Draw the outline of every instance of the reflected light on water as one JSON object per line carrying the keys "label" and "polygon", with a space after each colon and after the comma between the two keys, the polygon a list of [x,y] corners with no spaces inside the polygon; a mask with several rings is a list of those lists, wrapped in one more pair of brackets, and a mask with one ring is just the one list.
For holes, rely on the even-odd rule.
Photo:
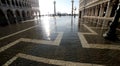
{"label": "reflected light on water", "polygon": [[49,20],[50,18],[46,16],[46,17],[43,18],[43,26],[48,39],[49,41],[50,39],[50,25]]}

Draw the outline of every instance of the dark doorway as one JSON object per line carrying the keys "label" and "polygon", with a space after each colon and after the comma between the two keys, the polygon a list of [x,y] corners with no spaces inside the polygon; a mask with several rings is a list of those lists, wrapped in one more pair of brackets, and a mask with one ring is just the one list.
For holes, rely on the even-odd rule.
{"label": "dark doorway", "polygon": [[7,19],[6,19],[5,15],[1,9],[0,11],[0,26],[4,26],[8,25]]}
{"label": "dark doorway", "polygon": [[12,24],[16,23],[14,15],[12,11],[11,10],[7,10],[7,16],[10,23],[11,24]]}
{"label": "dark doorway", "polygon": [[16,13],[16,20],[19,22],[21,22],[21,18],[20,13],[17,9],[15,13]]}
{"label": "dark doorway", "polygon": [[25,11],[22,11],[22,14],[23,20],[26,20],[26,16]]}

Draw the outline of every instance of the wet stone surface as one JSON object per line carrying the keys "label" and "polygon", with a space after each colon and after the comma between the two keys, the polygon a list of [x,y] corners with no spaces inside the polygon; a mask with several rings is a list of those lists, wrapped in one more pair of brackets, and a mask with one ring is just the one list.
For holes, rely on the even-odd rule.
{"label": "wet stone surface", "polygon": [[[1,38],[5,36],[7,36],[9,37],[2,39],[0,39],[0,66],[1,66],[10,60],[17,55],[21,53],[24,54],[40,58],[45,58],[51,60],[56,60],[56,64],[54,61],[54,64],[46,63],[42,62],[38,62],[37,59],[31,59],[31,57],[28,58],[30,59],[24,59],[26,58],[19,57],[11,62],[8,66],[59,66],[59,63],[60,65],[62,61],[62,64],[69,62],[76,64],[76,63],[87,64],[94,66],[96,65],[94,64],[109,66],[119,66],[120,64],[120,50],[119,48],[115,49],[110,49],[109,47],[105,48],[92,48],[88,46],[89,47],[84,46],[87,44],[82,43],[85,39],[88,43],[88,45],[92,44],[97,46],[99,44],[103,46],[110,45],[115,45],[119,47],[120,42],[113,42],[105,40],[101,35],[105,32],[106,28],[105,31],[103,28],[103,30],[97,26],[95,26],[95,23],[93,24],[89,22],[88,23],[84,23],[80,25],[78,25],[78,17],[71,20],[71,17],[69,16],[66,16],[62,17],[42,17],[36,21],[22,23],[19,25],[18,23],[18,26],[14,25],[11,25],[11,28],[8,27],[0,28],[1,29],[6,31],[0,32],[0,36]],[[24,31],[17,34],[15,34],[12,36],[8,36],[16,32],[21,31],[25,29],[32,27],[33,26],[37,26],[35,27]],[[96,32],[98,34],[90,34],[91,32],[91,30]],[[24,38],[26,41],[17,40],[21,38]],[[78,33],[79,33],[85,38],[80,38],[80,37]],[[83,24],[84,24],[89,28],[84,27]],[[11,31],[7,29],[15,29],[10,32]],[[6,33],[4,35],[4,32],[8,32]],[[14,41],[18,41],[19,42],[14,42]],[[81,66],[85,66],[87,65],[83,65]],[[26,40],[29,39],[31,40]],[[77,65],[80,66],[82,65]]]}
{"label": "wet stone surface", "polygon": [[12,66],[57,66],[59,65],[55,65],[44,63],[40,62],[42,63],[33,61],[30,60],[27,60],[22,58],[18,58],[16,61],[9,65]]}

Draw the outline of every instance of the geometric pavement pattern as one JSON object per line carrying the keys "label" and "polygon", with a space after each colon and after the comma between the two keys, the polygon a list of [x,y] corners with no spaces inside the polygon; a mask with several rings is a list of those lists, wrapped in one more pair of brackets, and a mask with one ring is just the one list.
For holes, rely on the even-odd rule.
{"label": "geometric pavement pattern", "polygon": [[[35,48],[34,47],[32,51],[30,49],[29,52],[36,51],[35,49],[40,49],[38,52],[40,51],[42,55],[43,52],[43,55],[41,56],[37,55],[37,53],[33,54],[31,54],[18,51],[20,52],[17,52],[13,53],[13,55],[5,61],[2,64],[1,62],[2,66],[17,66],[14,64],[21,64],[18,66],[27,66],[25,65],[21,65],[23,62],[24,64],[23,60],[28,61],[28,62],[30,65],[31,66],[41,66],[39,65],[46,66],[106,66],[105,63],[101,63],[107,59],[105,59],[100,61],[95,60],[93,60],[97,58],[98,60],[96,53],[91,53],[95,50],[101,51],[103,51],[103,53],[101,54],[104,54],[104,52],[109,50],[110,52],[112,49],[114,54],[114,50],[118,50],[116,52],[120,50],[120,46],[118,45],[104,44],[106,45],[100,44],[92,44],[88,42],[85,36],[86,35],[98,35],[98,33],[97,33],[86,25],[84,24],[81,25],[89,31],[90,32],[74,32],[69,35],[70,34],[65,32],[68,31],[65,29],[72,29],[68,27],[65,28],[64,26],[65,31],[64,31],[60,29],[56,32],[52,32],[54,33],[58,34],[57,35],[54,40],[35,39],[31,38],[24,38],[22,37],[8,44],[1,47],[0,50],[1,58],[3,53],[3,57],[5,56],[6,57],[4,54],[9,54],[9,51],[14,51],[10,49],[17,45],[21,45],[23,44],[23,47],[26,43],[26,45],[30,44],[28,45],[34,44],[31,47],[35,45],[39,47],[39,46],[41,47],[42,46],[42,49],[41,48]],[[39,27],[39,25],[35,25],[35,26],[30,27],[26,29],[22,30],[19,31],[11,34],[7,36],[0,38],[0,40],[2,40],[22,33],[28,31],[37,27]],[[119,53],[116,55],[111,53],[110,58],[111,56],[111,55],[119,57]],[[55,50],[55,55],[58,57],[52,56],[54,53],[53,54],[51,53]],[[52,48],[48,47],[43,48],[45,47],[44,46],[41,45],[49,46],[53,47]],[[107,61],[110,62],[117,59],[112,58],[114,59],[112,60]],[[48,49],[49,52],[45,52],[45,55],[44,52],[47,49]],[[113,63],[113,65],[111,66],[116,66],[118,65]],[[38,65],[36,65],[32,63],[40,64]],[[57,49],[58,50],[53,49],[56,47]],[[48,53],[48,57],[45,56],[47,56],[46,53]],[[79,38],[74,38],[74,36],[77,37]],[[64,55],[67,53],[68,53],[68,55]],[[90,58],[87,58],[88,55]],[[86,54],[86,50],[87,52],[88,54]],[[97,57],[93,57],[94,55]],[[100,56],[104,56],[104,55],[100,55]],[[67,38],[65,37],[66,35],[67,37]],[[82,48],[79,47],[82,46]],[[22,59],[22,62],[21,60],[19,59]],[[78,60],[78,61],[75,60],[79,59]],[[17,47],[20,48],[19,46]],[[78,51],[73,51],[76,50]],[[90,59],[92,58],[93,58],[94,59]],[[91,61],[86,61],[89,60]],[[112,65],[107,65],[110,66]],[[76,23],[75,25],[77,25]],[[68,26],[70,26],[69,24]],[[76,29],[75,27],[74,29]],[[65,45],[64,43],[65,41]],[[80,44],[81,42],[81,46]],[[102,57],[104,58],[106,57]],[[70,36],[67,36],[68,35]],[[77,42],[79,43],[76,43]],[[51,50],[52,49],[52,52]],[[89,52],[90,51],[92,52]],[[99,52],[98,53],[99,55]],[[64,60],[65,59],[67,60]],[[118,61],[119,63],[119,60]]]}
{"label": "geometric pavement pattern", "polygon": [[97,33],[87,26],[88,25],[83,24],[84,27],[89,30],[90,33],[78,33],[79,38],[81,41],[82,47],[87,48],[92,48],[105,49],[114,49],[112,50],[116,49],[114,50],[120,50],[120,45],[116,45],[104,44],[105,45],[101,44],[88,44],[87,40],[85,39],[84,35],[99,35]]}

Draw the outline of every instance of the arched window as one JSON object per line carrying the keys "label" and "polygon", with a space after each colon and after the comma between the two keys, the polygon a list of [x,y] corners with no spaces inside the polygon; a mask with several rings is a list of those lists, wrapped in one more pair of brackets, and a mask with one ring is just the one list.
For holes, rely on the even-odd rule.
{"label": "arched window", "polygon": [[22,6],[22,4],[19,0],[19,4],[21,8]]}
{"label": "arched window", "polygon": [[10,1],[8,0],[6,0],[8,5],[10,5]]}
{"label": "arched window", "polygon": [[16,0],[16,6],[18,6],[18,1]]}
{"label": "arched window", "polygon": [[12,5],[15,6],[14,0],[12,0]]}

